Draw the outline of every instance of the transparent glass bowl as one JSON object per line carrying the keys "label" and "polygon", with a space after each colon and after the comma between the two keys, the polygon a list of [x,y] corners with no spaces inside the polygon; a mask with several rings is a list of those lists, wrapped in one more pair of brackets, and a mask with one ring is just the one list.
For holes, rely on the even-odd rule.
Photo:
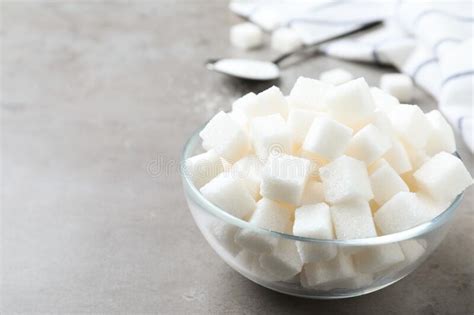
{"label": "transparent glass bowl", "polygon": [[[346,240],[326,240],[301,237],[263,229],[230,215],[204,198],[182,168],[181,173],[186,198],[193,217],[200,230],[213,249],[227,264],[247,278],[267,288],[286,294],[308,298],[333,299],[352,297],[370,293],[388,286],[402,279],[413,271],[436,249],[447,233],[455,210],[461,202],[463,194],[459,195],[445,211],[431,221],[402,232],[373,238]],[[288,278],[281,277],[282,266],[276,261],[262,265],[262,256],[269,253],[256,253],[241,247],[234,240],[236,235],[249,232],[279,244],[285,243],[287,247],[304,246],[310,247],[315,251],[337,253],[336,258],[320,263],[305,264],[303,271]],[[186,159],[202,152],[201,141],[197,130],[186,144],[182,156],[181,167]],[[401,250],[404,256],[403,260],[393,260],[390,255],[384,256],[395,248],[399,254]]]}

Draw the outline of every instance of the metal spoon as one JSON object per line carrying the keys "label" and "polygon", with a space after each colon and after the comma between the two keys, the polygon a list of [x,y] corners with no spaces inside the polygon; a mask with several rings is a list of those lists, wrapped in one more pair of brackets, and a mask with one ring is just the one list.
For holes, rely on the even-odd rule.
{"label": "metal spoon", "polygon": [[361,32],[375,27],[382,24],[383,20],[377,20],[362,24],[356,28],[338,35],[331,37],[293,51],[281,55],[272,61],[263,61],[240,58],[231,58],[211,59],[206,62],[207,69],[234,77],[243,79],[263,81],[272,80],[276,79],[280,77],[280,71],[279,64],[284,60],[293,55],[304,52],[329,42]]}

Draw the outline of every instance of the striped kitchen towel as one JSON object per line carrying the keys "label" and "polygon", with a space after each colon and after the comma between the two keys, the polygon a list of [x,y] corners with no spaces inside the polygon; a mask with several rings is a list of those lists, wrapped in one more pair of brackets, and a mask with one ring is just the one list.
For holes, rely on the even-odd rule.
{"label": "striped kitchen towel", "polygon": [[362,23],[377,19],[385,19],[384,27],[363,35],[340,40],[323,46],[322,50],[329,55],[345,59],[393,65],[401,72],[410,75],[415,82],[438,100],[440,110],[460,134],[471,151],[474,152],[473,125],[474,69],[473,39],[474,31],[473,1],[386,1],[382,2],[368,1],[311,1],[307,0],[277,1],[254,1],[232,0],[230,6],[231,10],[257,24],[266,30],[271,31],[279,27],[290,27],[298,33],[306,45],[348,30]]}

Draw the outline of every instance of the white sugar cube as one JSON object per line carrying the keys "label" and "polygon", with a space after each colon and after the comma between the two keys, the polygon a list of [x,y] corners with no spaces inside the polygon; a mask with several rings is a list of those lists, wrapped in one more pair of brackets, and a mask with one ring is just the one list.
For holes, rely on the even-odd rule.
{"label": "white sugar cube", "polygon": [[[334,239],[334,234],[330,210],[327,204],[323,203],[318,203],[320,204],[308,205],[296,209],[295,214],[295,219],[293,227],[293,234],[298,236],[321,239]],[[296,244],[300,257],[304,263],[329,260],[335,257],[337,253],[337,248],[332,244],[321,243],[301,242],[297,241]]]}
{"label": "white sugar cube", "polygon": [[367,201],[359,200],[334,205],[330,208],[332,220],[337,238],[343,240],[376,237],[377,235],[370,207]]}
{"label": "white sugar cube", "polygon": [[305,264],[301,275],[302,285],[309,288],[317,287],[321,287],[329,289],[331,288],[338,287],[338,284],[356,276],[357,274],[351,257],[340,252],[335,258],[329,261]]}
{"label": "white sugar cube", "polygon": [[340,283],[341,287],[341,288],[352,289],[359,289],[370,285],[374,280],[374,278],[372,274],[365,273],[355,273],[357,274],[353,277],[348,279]]}
{"label": "white sugar cube", "polygon": [[258,108],[258,101],[257,96],[254,92],[250,92],[243,96],[233,102],[232,107],[232,111],[229,115],[241,125],[248,126],[249,120],[255,116],[256,108]]}
{"label": "white sugar cube", "polygon": [[210,151],[197,155],[187,159],[185,163],[185,170],[190,177],[192,181],[197,188],[200,188],[207,183],[213,178],[219,174],[224,171],[224,167],[220,157],[216,154],[214,150],[210,150]]}
{"label": "white sugar cube", "polygon": [[260,192],[261,174],[263,167],[263,163],[254,155],[248,155],[236,162],[232,167],[231,171],[233,176],[236,176],[244,180],[247,188],[256,201],[260,196]]}
{"label": "white sugar cube", "polygon": [[357,270],[362,273],[377,273],[388,269],[391,267],[404,261],[405,257],[398,243],[389,243],[391,244],[378,245],[369,247],[357,253],[353,256],[354,262]]}
{"label": "white sugar cube", "polygon": [[257,102],[255,106],[252,110],[254,116],[263,116],[278,113],[286,119],[288,112],[289,108],[287,100],[278,87],[273,86],[257,94]]}
{"label": "white sugar cube", "polygon": [[229,113],[228,112],[229,117],[233,119],[243,130],[247,132],[248,130],[248,119],[242,112],[238,111],[233,111]]}
{"label": "white sugar cube", "polygon": [[300,37],[295,30],[288,28],[279,28],[272,33],[271,42],[271,48],[279,52],[284,53],[290,52],[295,50],[302,46],[302,42]]}
{"label": "white sugar cube", "polygon": [[268,159],[269,155],[285,153],[291,153],[292,149],[292,134],[285,121],[280,114],[272,114],[274,115],[263,116],[254,118],[251,123],[251,129],[252,141],[257,157],[263,161]]}
{"label": "white sugar cube", "polygon": [[398,174],[402,174],[411,171],[413,168],[408,153],[403,145],[399,140],[392,138],[392,145],[390,149],[385,153],[383,157],[395,170]]}
{"label": "white sugar cube", "polygon": [[332,85],[316,80],[304,77],[299,77],[296,82],[292,89],[288,98],[291,108],[299,108],[316,111],[321,111],[325,110],[326,106],[324,100],[326,94],[333,89]]}
{"label": "white sugar cube", "polygon": [[405,148],[410,160],[411,165],[414,170],[418,169],[418,168],[430,159],[430,158],[424,149],[416,148],[415,148],[409,144],[405,144]]}
{"label": "white sugar cube", "polygon": [[384,159],[380,159],[369,165],[368,170],[369,175],[371,175],[378,169],[384,166],[388,166],[391,167],[389,163]]}
{"label": "white sugar cube", "polygon": [[220,221],[217,221],[212,224],[210,231],[211,233],[222,247],[233,256],[234,256],[242,249],[237,245],[234,240],[236,233],[240,230],[237,226]]}
{"label": "white sugar cube", "polygon": [[[265,229],[284,233],[288,232],[291,226],[291,216],[290,209],[280,204],[269,199],[264,198],[258,201],[256,209],[249,221],[252,224]],[[236,243],[240,246],[255,253],[259,253],[272,252],[277,245],[279,237],[267,235],[249,229],[242,229],[236,236]]]}
{"label": "white sugar cube", "polygon": [[381,76],[380,85],[381,89],[397,98],[400,102],[408,102],[412,100],[414,92],[414,88],[412,80],[408,75],[397,73],[392,73],[388,74],[385,74]]}
{"label": "white sugar cube", "polygon": [[321,81],[334,85],[338,85],[344,83],[345,83],[353,79],[353,75],[349,72],[343,69],[339,68],[334,68],[336,69],[329,70],[321,73],[319,77]]}
{"label": "white sugar cube", "polygon": [[226,172],[229,172],[231,170],[232,166],[232,164],[228,162],[228,161],[223,158],[220,158],[221,162],[223,166],[223,170]]}
{"label": "white sugar cube", "polygon": [[374,220],[380,231],[384,234],[390,234],[406,230],[433,219],[437,214],[435,210],[426,202],[415,193],[407,192],[400,192],[394,196],[382,206],[377,211],[374,215]]}
{"label": "white sugar cube", "polygon": [[375,109],[375,105],[372,98],[369,88],[366,82],[362,77],[337,86],[326,95],[326,99],[327,109],[330,115],[340,122],[354,129],[359,129],[365,125],[370,119]]}
{"label": "white sugar cube", "polygon": [[369,124],[362,128],[354,135],[350,141],[346,151],[346,154],[362,161],[369,165],[374,162],[378,159],[389,150],[392,144],[391,139],[383,132],[372,124]]}
{"label": "white sugar cube", "polygon": [[407,265],[408,264],[412,263],[420,259],[426,251],[425,248],[420,241],[416,240],[407,240],[399,243],[402,250],[404,254]]}
{"label": "white sugar cube", "polygon": [[323,184],[320,182],[316,180],[308,180],[308,181],[304,190],[303,195],[301,201],[301,205],[313,205],[319,203],[324,202],[325,199],[324,192]]}
{"label": "white sugar cube", "polygon": [[400,136],[402,140],[415,148],[422,148],[426,145],[431,128],[431,125],[420,108],[416,105],[408,105],[404,104],[398,106],[388,114],[395,132]]}
{"label": "white sugar cube", "polygon": [[378,205],[382,205],[396,194],[402,191],[407,192],[409,191],[409,187],[407,185],[391,166],[387,164],[383,165],[374,171],[370,176],[371,185],[374,196],[374,198]]}
{"label": "white sugar cube", "polygon": [[304,151],[307,151],[327,160],[332,160],[342,155],[351,140],[352,133],[352,129],[351,129],[336,121],[326,117],[323,116],[315,118],[308,131],[302,147]]}
{"label": "white sugar cube", "polygon": [[284,281],[292,278],[300,272],[303,266],[303,262],[301,260],[294,242],[296,241],[281,239],[276,248],[272,253],[262,254],[259,259],[261,267],[267,272],[271,274],[276,280]]}
{"label": "white sugar cube", "polygon": [[456,151],[456,147],[454,135],[452,128],[442,115],[438,110],[433,110],[425,115],[426,116],[431,125],[431,131],[429,135],[425,150],[429,156],[431,156],[439,152],[444,151],[449,153],[453,153]]}
{"label": "white sugar cube", "polygon": [[259,27],[254,24],[249,22],[245,22],[232,26],[230,30],[230,40],[232,44],[236,47],[243,49],[250,49],[258,47],[262,45],[263,41],[263,32]]}
{"label": "white sugar cube", "polygon": [[424,164],[414,173],[414,177],[420,190],[429,194],[433,199],[441,201],[451,201],[473,183],[473,179],[472,178],[462,161],[452,154],[445,152],[440,152],[434,156]]}
{"label": "white sugar cube", "polygon": [[260,255],[251,252],[247,250],[243,249],[238,253],[235,257],[234,263],[241,269],[248,273],[252,276],[264,281],[276,281],[271,274],[261,267],[259,260]]}
{"label": "white sugar cube", "polygon": [[310,166],[310,161],[306,159],[283,154],[277,156],[271,157],[266,164],[262,173],[261,192],[262,196],[270,199],[295,205],[300,205],[305,186],[309,176]]}
{"label": "white sugar cube", "polygon": [[221,111],[213,117],[199,134],[203,141],[203,147],[207,150],[214,149],[217,154],[232,163],[247,154],[250,148],[250,145],[248,137],[246,133],[237,122],[236,122],[227,114]]}
{"label": "white sugar cube", "polygon": [[394,131],[390,120],[388,116],[385,112],[381,111],[377,111],[373,114],[372,118],[371,123],[372,124],[388,136],[393,136]]}
{"label": "white sugar cube", "polygon": [[357,199],[369,200],[373,198],[373,194],[371,189],[370,182],[365,164],[363,162],[347,156],[342,156],[332,162],[320,168],[320,176],[323,184],[325,197],[328,202],[332,204],[349,201]]}
{"label": "white sugar cube", "polygon": [[223,172],[206,184],[200,190],[203,196],[208,200],[225,211],[234,216],[240,218],[248,218],[254,210],[256,205],[255,201],[247,189],[243,181],[239,178],[237,178],[228,172]]}
{"label": "white sugar cube", "polygon": [[400,104],[399,100],[391,95],[376,87],[371,87],[370,90],[371,94],[376,106],[376,110],[384,112],[389,112],[395,108]]}
{"label": "white sugar cube", "polygon": [[316,112],[303,109],[295,109],[290,109],[288,116],[288,120],[287,123],[290,130],[291,130],[293,143],[294,145],[301,146],[311,125],[314,120],[316,116],[322,115]]}

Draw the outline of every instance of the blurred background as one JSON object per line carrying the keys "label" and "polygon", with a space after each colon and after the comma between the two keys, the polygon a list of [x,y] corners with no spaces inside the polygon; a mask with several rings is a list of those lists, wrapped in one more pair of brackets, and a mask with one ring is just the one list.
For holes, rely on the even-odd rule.
{"label": "blurred background", "polygon": [[[182,147],[193,132],[219,110],[229,110],[233,100],[250,91],[257,92],[276,84],[287,94],[299,75],[318,79],[320,73],[337,67],[346,69],[357,77],[364,76],[370,85],[378,86],[381,74],[398,71],[388,61],[376,63],[361,58],[356,62],[323,54],[305,54],[284,63],[281,80],[267,82],[253,82],[238,80],[208,71],[204,65],[206,59],[218,57],[244,57],[271,60],[280,54],[271,48],[269,31],[265,33],[263,47],[247,51],[232,46],[229,40],[229,27],[243,21],[226,1],[159,1],[126,2],[102,1],[2,1],[1,6],[1,198],[1,312],[5,314],[23,313],[142,313],[185,314],[334,312],[344,314],[472,314],[474,310],[474,222],[473,187],[469,188],[448,235],[437,251],[415,272],[393,286],[366,296],[334,302],[305,300],[282,295],[263,288],[245,279],[220,260],[201,236],[190,215],[184,199],[178,172]],[[419,83],[412,100],[426,112],[444,101],[437,88]],[[471,172],[474,158],[459,132],[457,138],[458,151]],[[461,109],[472,117],[472,75],[465,95],[455,94],[470,106]],[[472,63],[472,50],[463,59]],[[401,68],[408,73],[415,64]],[[472,15],[472,1],[460,3],[470,6]],[[434,76],[429,70],[422,78]]]}

